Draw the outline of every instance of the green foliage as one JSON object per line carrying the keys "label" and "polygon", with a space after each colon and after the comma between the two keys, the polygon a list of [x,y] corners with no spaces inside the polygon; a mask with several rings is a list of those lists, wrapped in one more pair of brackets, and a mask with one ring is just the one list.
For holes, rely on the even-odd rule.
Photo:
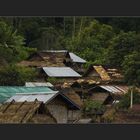
{"label": "green foliage", "polygon": [[18,34],[16,30],[14,32],[12,27],[8,25],[4,22],[1,21],[0,24],[0,59],[7,61],[9,63],[11,63],[19,61],[26,58],[28,55],[27,50],[24,46],[24,38],[22,36]]}
{"label": "green foliage", "polygon": [[122,109],[128,109],[130,106],[131,92],[131,90],[132,90],[133,94],[133,104],[140,104],[140,92],[134,88],[133,89],[130,89],[129,90],[127,94],[125,94],[117,105],[117,108]]}
{"label": "green foliage", "polygon": [[106,47],[107,48],[111,38],[115,35],[111,26],[99,23],[99,22],[95,20],[91,22],[89,26],[82,28],[82,30],[78,31],[80,32],[76,34],[78,35],[74,37],[74,39],[69,40],[67,46],[68,46],[67,48],[72,51],[77,53],[80,56],[88,61],[92,61],[94,63],[102,63],[103,58]]}
{"label": "green foliage", "polygon": [[125,77],[125,80],[128,84],[133,85],[139,86],[140,84],[140,56],[139,52],[135,52],[137,51],[133,52],[133,53],[126,56],[125,57],[124,61],[122,65]]}
{"label": "green foliage", "polygon": [[110,123],[114,121],[116,113],[116,110],[113,108],[105,112],[101,119],[102,122],[106,123]]}
{"label": "green foliage", "polygon": [[49,77],[48,76],[47,81],[53,84],[58,83],[64,83],[65,81],[66,80],[62,78],[58,79],[60,78]]}
{"label": "green foliage", "polygon": [[49,82],[53,84],[54,83],[58,80],[55,78],[48,77],[47,80]]}
{"label": "green foliage", "polygon": [[87,100],[86,100],[83,107],[83,111],[86,113],[92,113],[92,111],[95,115],[97,112],[101,112],[105,110],[105,108],[102,104],[102,103],[98,101],[94,101],[89,99]]}
{"label": "green foliage", "polygon": [[12,86],[16,85],[17,86],[21,85],[25,85],[25,81],[26,82],[34,81],[37,75],[36,71],[34,69],[28,68],[20,67],[13,65],[9,66],[0,68],[0,85],[7,86]]}
{"label": "green foliage", "polygon": [[1,17],[0,20],[0,63],[2,66],[11,64],[16,63],[27,58],[31,53],[37,50],[48,49],[66,49],[75,53],[81,57],[89,62],[85,65],[86,69],[90,64],[99,64],[108,65],[122,69],[123,69],[125,77],[125,81],[129,84],[140,85],[139,57],[140,55],[140,18],[103,18],[87,17],[81,16],[83,17],[32,17],[28,18],[24,17]]}
{"label": "green foliage", "polygon": [[109,47],[107,51],[106,58],[106,63],[107,63],[113,66],[121,67],[122,63],[123,63],[124,57],[130,53],[135,50],[139,50],[140,44],[139,39],[138,41],[139,35],[136,34],[136,32],[130,32],[126,33],[124,32],[120,32],[119,34],[112,39]]}

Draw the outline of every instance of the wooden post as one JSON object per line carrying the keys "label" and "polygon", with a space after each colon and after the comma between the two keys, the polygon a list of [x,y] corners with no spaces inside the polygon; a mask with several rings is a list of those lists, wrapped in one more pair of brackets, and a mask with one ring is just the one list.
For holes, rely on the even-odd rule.
{"label": "wooden post", "polygon": [[133,89],[131,87],[131,93],[130,104],[130,108],[134,107],[133,106]]}

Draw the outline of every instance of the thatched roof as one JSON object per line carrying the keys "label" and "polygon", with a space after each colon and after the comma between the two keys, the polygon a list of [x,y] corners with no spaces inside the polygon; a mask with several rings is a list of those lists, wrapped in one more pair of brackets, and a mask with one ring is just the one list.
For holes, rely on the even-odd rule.
{"label": "thatched roof", "polygon": [[37,101],[31,102],[24,102],[18,103],[13,101],[9,103],[6,103],[0,106],[0,123],[27,123],[33,116],[37,110],[38,110],[42,103]]}
{"label": "thatched roof", "polygon": [[44,124],[56,124],[57,122],[55,118],[50,115],[52,114],[37,114],[35,115],[34,115],[32,119],[31,118],[30,123]]}
{"label": "thatched roof", "polygon": [[22,66],[39,67],[55,67],[72,66],[73,68],[73,63],[78,63],[80,62],[85,63],[86,61],[72,53],[67,52],[69,51],[63,50],[48,50],[44,51],[36,52],[30,55],[27,59],[28,60],[22,61],[16,65]]}
{"label": "thatched roof", "polygon": [[107,98],[109,95],[110,94],[102,93],[96,93],[92,94],[93,95],[89,98],[92,99],[94,101],[99,101],[103,103]]}
{"label": "thatched roof", "polygon": [[61,62],[56,63],[52,63],[52,61],[30,61],[24,60],[26,61],[22,61],[16,65],[21,66],[25,66],[29,67],[27,66],[32,67],[40,67],[53,66],[65,66],[64,63],[59,63]]}
{"label": "thatched roof", "polygon": [[73,90],[69,88],[64,88],[63,90],[62,88],[62,93],[76,104],[80,107],[84,104],[83,103],[79,95]]}
{"label": "thatched roof", "polygon": [[87,85],[92,85],[96,84],[94,85],[99,84],[101,83],[96,81],[95,80],[83,78],[79,78],[81,79],[70,81],[64,82],[62,86],[62,88],[74,87],[73,86],[73,85],[77,85],[76,84],[81,86],[82,84],[82,86]]}
{"label": "thatched roof", "polygon": [[65,62],[70,61],[70,57],[68,53],[69,52],[57,52],[53,51],[55,52],[47,51],[40,51],[42,52],[37,52],[31,55],[30,55],[28,59],[17,64],[17,65],[24,66],[39,67],[56,66],[65,66]]}

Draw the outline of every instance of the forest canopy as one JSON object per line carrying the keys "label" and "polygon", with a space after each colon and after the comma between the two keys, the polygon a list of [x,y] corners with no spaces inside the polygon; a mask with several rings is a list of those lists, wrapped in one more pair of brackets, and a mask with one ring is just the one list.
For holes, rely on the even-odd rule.
{"label": "forest canopy", "polygon": [[[2,67],[7,67],[4,69],[8,70],[7,66],[16,64],[18,62],[25,59],[33,52],[38,50],[59,49],[66,49],[75,53],[83,58],[88,61],[88,64],[95,64],[108,65],[112,67],[116,67],[120,69],[124,72],[125,78],[126,83],[136,85],[140,85],[140,30],[140,18],[107,18],[87,17],[83,16],[84,17],[22,17],[1,17],[0,20],[0,63]],[[3,72],[3,68],[2,70],[0,72]]]}

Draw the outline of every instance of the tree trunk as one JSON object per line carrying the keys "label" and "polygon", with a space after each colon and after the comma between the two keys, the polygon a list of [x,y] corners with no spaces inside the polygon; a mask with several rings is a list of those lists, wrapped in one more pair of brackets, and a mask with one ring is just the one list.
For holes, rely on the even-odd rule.
{"label": "tree trunk", "polygon": [[65,36],[66,26],[65,28],[66,25],[65,20],[65,16],[63,19],[63,24],[64,34]]}
{"label": "tree trunk", "polygon": [[74,15],[73,20],[73,33],[72,37],[74,40],[75,34],[75,29],[76,17]]}
{"label": "tree trunk", "polygon": [[78,37],[80,41],[80,39],[81,33],[83,25],[84,19],[84,17],[81,17],[81,21],[79,30]]}

